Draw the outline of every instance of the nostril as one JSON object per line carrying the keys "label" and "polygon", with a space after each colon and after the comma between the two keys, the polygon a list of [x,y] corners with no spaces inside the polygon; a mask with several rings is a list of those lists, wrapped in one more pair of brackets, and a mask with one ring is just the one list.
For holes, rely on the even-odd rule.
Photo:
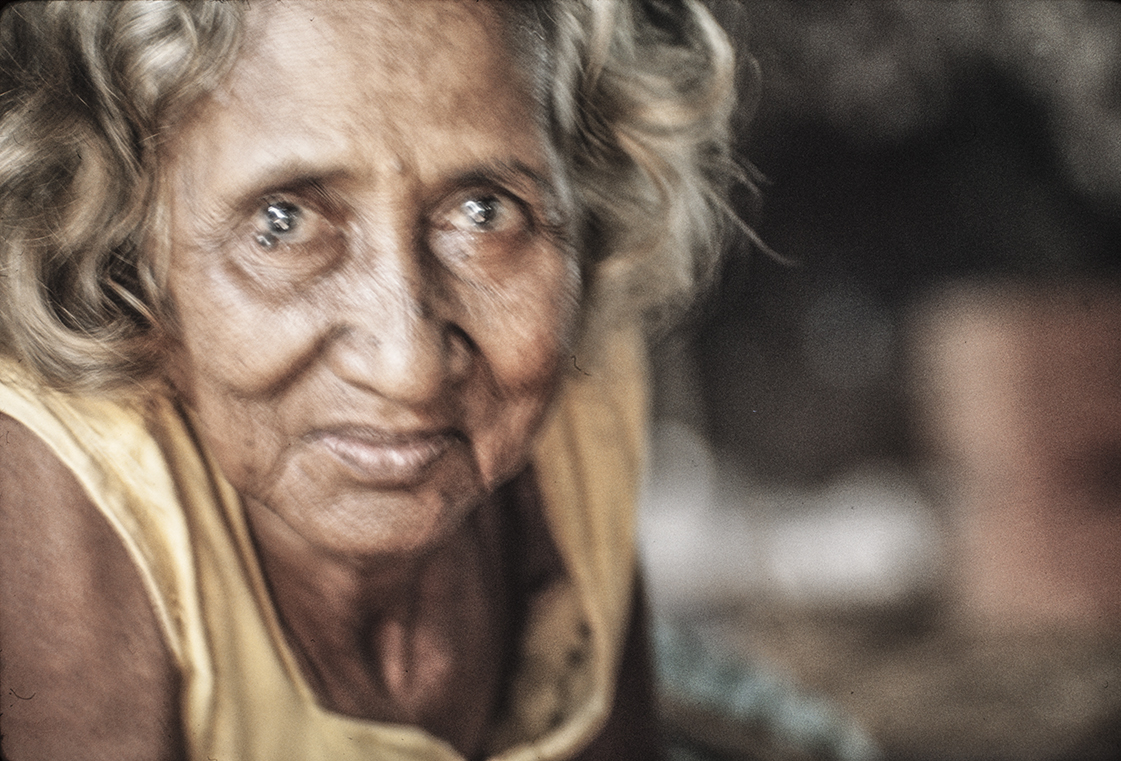
{"label": "nostril", "polygon": [[443,396],[451,385],[463,380],[470,371],[476,345],[466,332],[453,322],[436,318],[418,319],[418,309],[410,314],[399,311],[389,314],[385,312],[363,315],[371,318],[363,321],[351,320],[332,331],[331,345],[328,350],[336,375],[350,384],[364,388],[388,399],[411,405],[429,403]]}

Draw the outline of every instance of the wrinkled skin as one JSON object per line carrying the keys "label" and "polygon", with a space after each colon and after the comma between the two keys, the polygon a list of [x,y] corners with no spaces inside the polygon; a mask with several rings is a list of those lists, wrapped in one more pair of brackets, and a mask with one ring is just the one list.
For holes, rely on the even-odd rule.
{"label": "wrinkled skin", "polygon": [[[478,756],[500,700],[520,603],[519,569],[510,567],[508,511],[495,490],[523,470],[574,330],[580,285],[566,181],[543,130],[524,67],[508,53],[499,4],[462,0],[388,0],[376,2],[290,0],[249,6],[245,47],[225,83],[172,131],[165,148],[164,181],[172,226],[168,286],[175,313],[167,375],[194,414],[200,436],[241,498],[270,591],[303,676],[325,707],[362,718],[423,726],[471,757]],[[26,701],[6,711],[4,750],[15,758],[180,759],[175,670],[135,572],[114,535],[64,467],[19,424],[2,420],[26,444],[0,460],[0,555],[20,559],[1,563],[0,686],[26,694],[66,695],[66,702]],[[642,639],[632,630],[615,716],[585,758],[650,758],[652,737]],[[533,574],[554,579],[564,571],[546,546]],[[540,513],[519,523],[546,537]]]}
{"label": "wrinkled skin", "polygon": [[[196,411],[224,472],[255,510],[268,510],[316,550],[350,558],[411,557],[435,546],[487,494],[522,467],[572,330],[579,278],[575,255],[564,242],[563,178],[556,173],[550,146],[538,127],[533,99],[502,43],[502,22],[488,3],[283,3],[251,6],[247,49],[226,85],[205,104],[169,150],[174,248],[169,283],[182,338],[174,379]],[[295,217],[290,231],[268,232],[269,205]],[[479,223],[469,215],[481,205],[489,219]]]}
{"label": "wrinkled skin", "polygon": [[552,391],[572,329],[579,283],[576,256],[565,242],[563,187],[526,81],[516,74],[494,6],[476,3],[333,3],[255,5],[250,8],[247,38],[252,41],[223,87],[203,105],[168,149],[173,242],[169,286],[182,339],[174,354],[173,381],[197,415],[202,437],[242,498],[281,617],[312,682],[330,706],[353,715],[426,725],[465,750],[475,751],[497,699],[508,632],[498,523],[488,496],[521,468]]}

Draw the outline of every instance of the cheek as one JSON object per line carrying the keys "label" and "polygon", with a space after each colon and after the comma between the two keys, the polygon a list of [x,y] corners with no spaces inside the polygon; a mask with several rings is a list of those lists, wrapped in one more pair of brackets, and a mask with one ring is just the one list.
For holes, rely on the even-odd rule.
{"label": "cheek", "polygon": [[315,343],[315,329],[306,312],[291,304],[276,303],[256,296],[219,267],[173,272],[169,284],[183,358],[193,388],[201,384],[221,387],[241,393],[256,393],[280,384]]}
{"label": "cheek", "polygon": [[511,284],[476,312],[483,317],[475,321],[473,336],[491,379],[489,393],[494,395],[488,404],[478,400],[473,409],[487,411],[486,417],[474,421],[476,457],[484,479],[492,483],[512,475],[526,460],[530,445],[552,396],[572,345],[578,309],[579,278],[576,268],[565,263],[552,272],[540,272]]}
{"label": "cheek", "polygon": [[500,386],[511,393],[547,393],[557,373],[559,358],[568,352],[572,344],[578,310],[579,272],[573,259],[554,251],[552,256],[536,260],[539,266],[529,267],[506,280],[493,296],[483,296],[483,308],[471,311],[482,316],[473,336]]}
{"label": "cheek", "polygon": [[243,493],[254,490],[256,483],[266,478],[288,442],[285,429],[270,406],[261,402],[269,398],[268,393],[294,374],[316,342],[314,329],[305,316],[291,306],[271,304],[251,296],[218,269],[210,271],[202,267],[174,269],[174,261],[168,282],[178,337],[168,364],[168,378],[194,412],[202,428],[200,432],[227,478]]}

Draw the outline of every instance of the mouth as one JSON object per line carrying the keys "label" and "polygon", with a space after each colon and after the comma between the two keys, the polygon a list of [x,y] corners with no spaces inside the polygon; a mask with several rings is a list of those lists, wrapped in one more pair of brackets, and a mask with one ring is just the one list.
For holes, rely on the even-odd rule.
{"label": "mouth", "polygon": [[461,438],[453,431],[386,432],[374,429],[357,428],[318,432],[310,437],[312,441],[321,445],[342,463],[363,483],[380,488],[406,488],[422,481],[430,468]]}

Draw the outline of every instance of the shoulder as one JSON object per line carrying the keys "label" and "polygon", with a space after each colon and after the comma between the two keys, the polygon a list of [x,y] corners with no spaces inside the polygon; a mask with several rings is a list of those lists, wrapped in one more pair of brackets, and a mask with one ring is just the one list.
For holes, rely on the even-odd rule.
{"label": "shoulder", "polygon": [[4,694],[2,752],[13,761],[71,757],[129,759],[174,758],[178,745],[177,673],[138,573],[120,540],[68,469],[42,440],[13,418],[0,414],[0,690]]}

